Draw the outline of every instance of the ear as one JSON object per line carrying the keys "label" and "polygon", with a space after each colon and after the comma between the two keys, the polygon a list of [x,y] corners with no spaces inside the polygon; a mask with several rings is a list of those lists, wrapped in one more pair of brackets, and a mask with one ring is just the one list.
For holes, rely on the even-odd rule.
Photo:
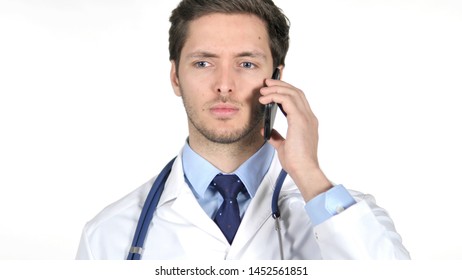
{"label": "ear", "polygon": [[178,75],[176,67],[175,62],[174,60],[171,60],[171,65],[170,78],[172,87],[176,96],[181,96],[181,92],[180,87]]}

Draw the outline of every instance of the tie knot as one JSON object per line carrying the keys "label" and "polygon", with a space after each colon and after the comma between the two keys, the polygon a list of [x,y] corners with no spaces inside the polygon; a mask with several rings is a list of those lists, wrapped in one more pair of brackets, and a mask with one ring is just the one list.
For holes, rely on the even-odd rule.
{"label": "tie knot", "polygon": [[242,190],[244,186],[237,175],[230,175],[218,174],[213,180],[213,184],[214,186],[223,197],[225,199],[236,199],[238,194]]}

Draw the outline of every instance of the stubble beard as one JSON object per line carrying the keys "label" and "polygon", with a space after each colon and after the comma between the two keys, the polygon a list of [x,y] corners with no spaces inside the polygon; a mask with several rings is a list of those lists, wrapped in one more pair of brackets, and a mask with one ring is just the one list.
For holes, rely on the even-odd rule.
{"label": "stubble beard", "polygon": [[[238,143],[249,144],[257,140],[260,136],[260,128],[263,118],[263,105],[257,104],[251,111],[252,116],[251,116],[249,121],[240,128],[232,131],[221,131],[218,129],[209,126],[205,121],[201,121],[198,117],[197,111],[192,107],[187,97],[184,95],[182,90],[180,89],[182,93],[181,95],[185,109],[190,125],[192,125],[199,134],[209,141],[216,144],[233,144]],[[225,102],[236,103],[232,101],[227,101]]]}

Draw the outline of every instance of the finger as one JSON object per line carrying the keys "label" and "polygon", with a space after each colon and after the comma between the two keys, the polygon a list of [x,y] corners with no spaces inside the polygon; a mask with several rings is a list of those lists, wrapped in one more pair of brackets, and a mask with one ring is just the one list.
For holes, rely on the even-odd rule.
{"label": "finger", "polygon": [[269,87],[264,87],[260,89],[261,97],[261,103],[266,104],[272,102],[281,103],[283,102],[275,99],[287,98],[291,99],[298,104],[298,102],[305,103],[306,101],[306,97],[304,92],[288,84],[282,85],[276,85]]}
{"label": "finger", "polygon": [[260,96],[259,101],[262,104],[268,104],[274,102],[282,105],[283,108],[286,113],[294,112],[293,110],[296,108],[301,111],[310,112],[312,111],[307,99],[303,92],[294,88],[286,88],[277,86],[279,87],[266,88],[264,92],[262,89],[262,96]]}
{"label": "finger", "polygon": [[262,96],[259,98],[259,102],[264,105],[274,102],[278,104],[279,107],[285,116],[289,113],[295,112],[295,108],[303,104],[303,101],[296,101],[296,98],[291,97],[287,95],[277,94],[269,94],[271,95]]}
{"label": "finger", "polygon": [[269,87],[269,86],[280,85],[287,85],[289,84],[281,80],[270,79],[266,79],[265,81],[265,85]]}
{"label": "finger", "polygon": [[270,88],[269,87],[263,88],[260,90],[261,95],[260,98],[260,103],[265,104],[272,103],[270,102],[282,103],[283,98],[284,99],[288,100],[289,99],[293,99],[295,100],[299,98],[296,93],[293,92],[296,91],[292,88],[276,86],[274,86]]}
{"label": "finger", "polygon": [[263,87],[260,89],[260,93],[263,95],[267,95],[272,93],[279,94],[286,94],[290,95],[292,94],[296,94],[297,89],[290,85],[286,83],[278,81],[275,81],[279,83],[277,84],[273,84],[265,86],[267,87]]}

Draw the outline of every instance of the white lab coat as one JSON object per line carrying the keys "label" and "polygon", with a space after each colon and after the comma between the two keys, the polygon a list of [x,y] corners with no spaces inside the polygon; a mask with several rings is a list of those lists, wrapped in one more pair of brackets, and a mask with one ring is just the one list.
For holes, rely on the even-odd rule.
{"label": "white lab coat", "polygon": [[[276,155],[268,172],[258,189],[247,210],[231,246],[216,225],[201,208],[184,179],[181,156],[178,156],[174,164],[150,226],[145,243],[145,248],[142,259],[177,259],[206,260],[241,259],[255,260],[262,259],[280,259],[278,238],[274,220],[271,216],[271,199],[275,183],[281,167]],[[304,208],[305,203],[300,193],[289,176],[285,180],[280,196],[281,229],[285,259],[408,259],[409,255],[402,243],[387,212],[376,205],[372,196],[350,191],[357,203],[339,214],[314,227]],[[76,259],[125,259],[130,248],[140,213],[145,199],[155,179],[155,177],[130,194],[107,207],[84,227]]]}

